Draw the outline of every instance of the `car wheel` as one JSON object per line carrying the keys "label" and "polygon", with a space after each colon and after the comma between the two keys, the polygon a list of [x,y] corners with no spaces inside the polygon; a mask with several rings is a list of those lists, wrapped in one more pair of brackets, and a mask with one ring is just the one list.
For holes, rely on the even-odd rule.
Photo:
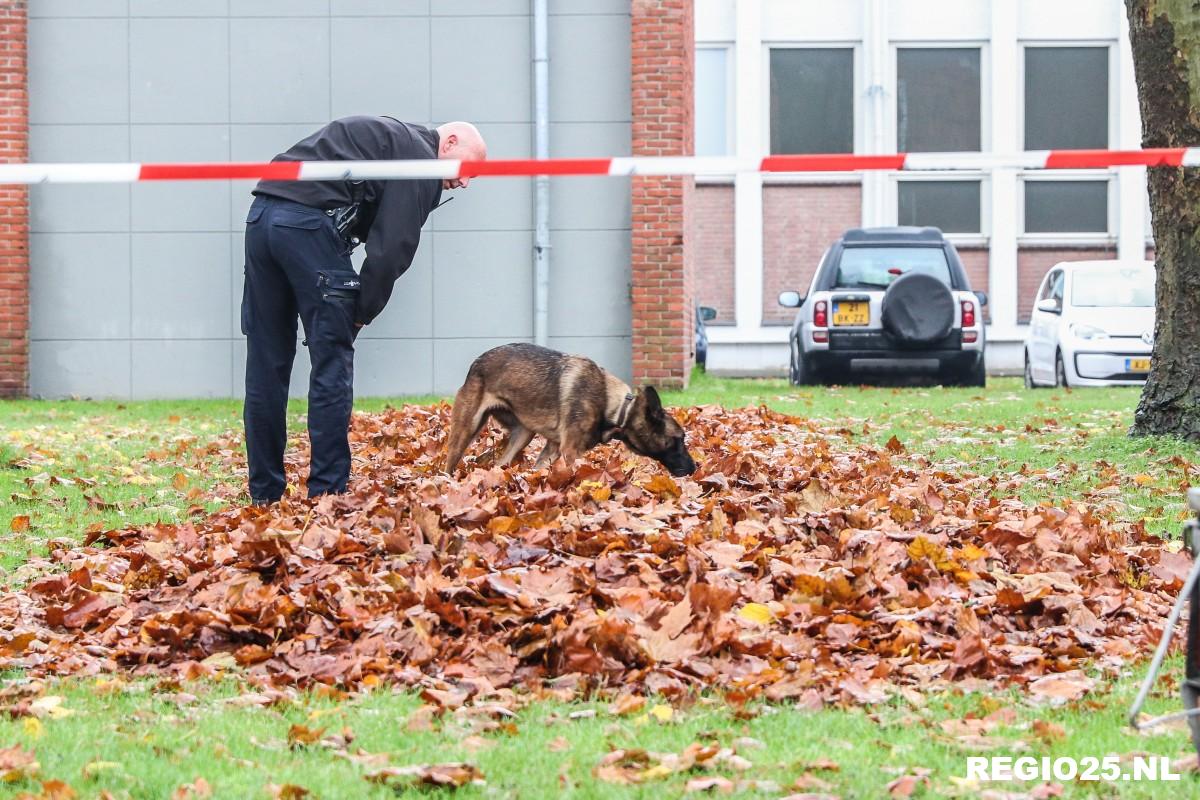
{"label": "car wheel", "polygon": [[1055,386],[1061,388],[1068,388],[1069,384],[1065,370],[1065,366],[1062,357],[1061,351],[1056,353],[1055,380]]}
{"label": "car wheel", "polygon": [[813,370],[806,364],[802,354],[798,352],[793,357],[791,361],[789,378],[792,385],[797,386],[808,386],[816,384],[818,382]]}
{"label": "car wheel", "polygon": [[963,385],[971,387],[986,387],[986,367],[984,359],[981,357],[976,365],[969,370],[965,376]]}
{"label": "car wheel", "polygon": [[1026,389],[1032,389],[1041,388],[1034,380],[1032,371],[1032,367],[1028,353],[1026,350],[1024,360],[1024,384]]}

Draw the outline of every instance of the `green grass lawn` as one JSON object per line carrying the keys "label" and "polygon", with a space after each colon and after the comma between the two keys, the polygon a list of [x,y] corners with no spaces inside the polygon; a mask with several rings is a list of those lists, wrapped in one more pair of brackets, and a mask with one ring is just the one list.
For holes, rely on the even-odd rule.
{"label": "green grass lawn", "polygon": [[[966,757],[976,755],[1091,756],[1147,754],[1177,758],[1189,751],[1186,733],[1180,726],[1140,736],[1124,725],[1140,672],[1107,682],[1082,701],[1057,708],[1035,707],[1019,692],[969,691],[899,700],[868,709],[805,711],[789,706],[754,705],[736,710],[714,694],[683,703],[651,699],[646,708],[624,716],[611,714],[608,702],[533,701],[510,720],[450,713],[430,724],[412,713],[422,704],[414,693],[383,688],[347,699],[303,694],[266,708],[250,702],[253,690],[235,679],[178,685],[146,679],[79,678],[49,682],[34,693],[52,697],[41,718],[0,716],[0,751],[13,744],[35,751],[41,780],[62,779],[82,797],[166,797],[189,783],[202,797],[204,779],[215,797],[269,797],[268,784],[301,786],[319,797],[396,797],[397,790],[363,779],[370,767],[334,752],[380,754],[393,766],[465,760],[482,770],[487,786],[467,786],[455,792],[465,797],[679,797],[692,777],[719,776],[744,782],[745,796],[777,797],[802,791],[852,798],[888,797],[887,783],[906,774],[921,775],[914,797],[978,797],[984,789],[1023,796],[1037,784],[966,782]],[[779,380],[734,381],[699,375],[687,392],[666,394],[668,404],[765,405],[847,429],[847,445],[901,441],[907,458],[1000,477],[993,491],[1006,494],[1005,476],[1026,476],[1010,489],[1028,502],[1061,502],[1089,495],[1117,522],[1144,521],[1153,532],[1175,535],[1184,513],[1182,488],[1194,481],[1198,448],[1171,440],[1127,438],[1138,391],[1129,389],[1025,391],[1016,379],[991,380],[987,389],[794,388]],[[177,521],[246,498],[231,456],[240,446],[240,404],[232,401],[141,402],[0,402],[0,585],[24,582],[53,538],[81,539],[88,527]],[[678,754],[693,743],[729,746],[747,760],[627,786],[601,781],[592,773],[608,751],[619,747]],[[1064,796],[1150,798],[1200,796],[1200,779],[1188,774],[1180,783],[1067,784]],[[1176,710],[1181,665],[1176,658],[1151,704],[1151,712]],[[345,748],[340,741],[288,747],[288,731],[294,724],[353,739]],[[43,791],[38,780],[0,781],[0,798]],[[13,673],[0,680],[0,709],[12,703],[25,678]],[[292,403],[290,421],[296,434],[303,430],[303,403]],[[370,412],[400,400],[360,400],[357,410]],[[451,791],[410,788],[400,792],[422,797]],[[1000,721],[982,730],[976,719],[995,713]],[[656,703],[673,706],[670,712],[648,713]]]}

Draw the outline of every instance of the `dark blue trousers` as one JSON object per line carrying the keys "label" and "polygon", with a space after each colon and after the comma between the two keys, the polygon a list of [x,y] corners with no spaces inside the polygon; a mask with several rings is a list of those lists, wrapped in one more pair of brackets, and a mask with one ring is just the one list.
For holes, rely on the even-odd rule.
{"label": "dark blue trousers", "polygon": [[257,501],[276,501],[285,490],[284,455],[286,440],[286,410],[291,372],[296,350],[297,319],[302,323],[311,363],[308,422],[311,445],[311,463],[307,486],[309,496],[345,491],[350,471],[348,430],[353,398],[354,318],[359,282],[350,260],[351,247],[338,234],[329,215],[321,210],[269,196],[256,196],[247,215],[245,239],[245,279],[240,322],[247,341],[244,417],[251,498]]}

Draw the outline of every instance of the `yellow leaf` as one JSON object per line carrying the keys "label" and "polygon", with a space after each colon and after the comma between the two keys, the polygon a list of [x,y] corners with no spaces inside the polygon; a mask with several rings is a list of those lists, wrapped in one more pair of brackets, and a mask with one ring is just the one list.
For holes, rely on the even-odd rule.
{"label": "yellow leaf", "polygon": [[23,720],[23,729],[26,735],[33,739],[37,739],[44,735],[44,727],[36,717],[28,717]]}
{"label": "yellow leaf", "polygon": [[604,485],[591,489],[589,492],[591,499],[597,502],[603,502],[609,500],[611,496],[611,487]]}
{"label": "yellow leaf", "polygon": [[738,611],[738,617],[744,620],[760,625],[769,625],[773,619],[773,615],[770,609],[765,605],[758,603],[748,603]]}
{"label": "yellow leaf", "polygon": [[30,706],[33,713],[39,716],[49,716],[56,719],[71,716],[75,711],[62,706],[63,698],[59,696],[48,695],[43,696],[32,702]]}
{"label": "yellow leaf", "polygon": [[206,667],[217,669],[232,669],[236,667],[237,663],[233,654],[228,652],[219,652],[211,655],[199,662]]}
{"label": "yellow leaf", "polygon": [[84,765],[82,771],[85,777],[91,779],[104,772],[119,770],[123,768],[121,763],[110,761],[91,761]]}
{"label": "yellow leaf", "polygon": [[642,484],[643,488],[660,496],[666,496],[679,497],[681,493],[680,488],[676,482],[666,475],[660,473],[655,475],[649,480]]}
{"label": "yellow leaf", "polygon": [[673,708],[669,706],[658,704],[651,708],[649,713],[661,722],[670,722],[673,718]]}
{"label": "yellow leaf", "polygon": [[188,480],[185,474],[181,472],[174,473],[172,480],[172,486],[178,491],[182,492],[187,488]]}
{"label": "yellow leaf", "polygon": [[972,543],[968,543],[961,548],[960,553],[961,558],[966,561],[971,561],[986,557],[987,553],[985,550]]}
{"label": "yellow leaf", "polygon": [[1153,479],[1150,475],[1142,473],[1134,476],[1133,481],[1140,486],[1145,486],[1152,483]]}
{"label": "yellow leaf", "polygon": [[23,532],[28,530],[30,526],[30,517],[27,515],[20,515],[12,517],[10,524],[11,531],[16,532]]}
{"label": "yellow leaf", "polygon": [[658,780],[668,777],[673,774],[672,769],[664,764],[659,764],[642,772],[640,778],[645,781]]}
{"label": "yellow leaf", "polygon": [[923,536],[917,536],[913,541],[909,543],[907,550],[910,556],[914,561],[926,558],[935,562],[944,561],[946,557],[944,548]]}

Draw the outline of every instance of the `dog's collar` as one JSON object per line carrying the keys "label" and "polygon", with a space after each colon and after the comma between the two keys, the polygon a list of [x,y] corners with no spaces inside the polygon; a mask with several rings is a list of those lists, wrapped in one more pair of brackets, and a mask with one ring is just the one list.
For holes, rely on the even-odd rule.
{"label": "dog's collar", "polygon": [[626,421],[630,409],[635,398],[634,392],[629,392],[624,397],[617,411],[616,417],[613,424],[616,427],[623,427]]}

